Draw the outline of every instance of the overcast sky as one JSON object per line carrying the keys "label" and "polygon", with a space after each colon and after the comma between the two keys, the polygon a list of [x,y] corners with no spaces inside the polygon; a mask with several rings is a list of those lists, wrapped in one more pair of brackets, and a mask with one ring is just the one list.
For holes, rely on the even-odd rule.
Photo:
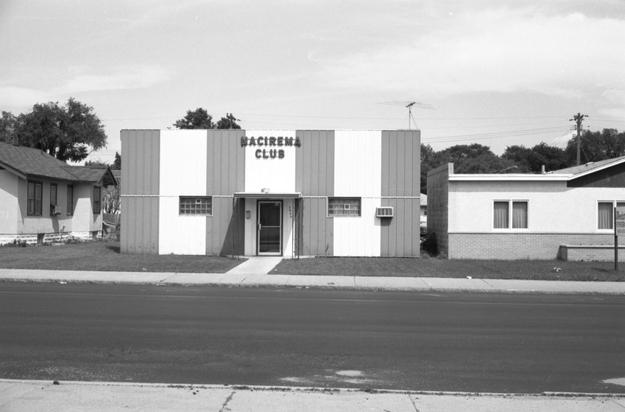
{"label": "overcast sky", "polygon": [[0,109],[17,114],[30,111],[35,103],[66,102],[70,96],[94,108],[105,126],[109,148],[92,154],[91,159],[112,162],[115,152],[120,150],[120,129],[166,129],[190,110],[203,107],[217,119],[232,111],[244,129],[286,130],[307,129],[409,129],[407,108],[382,102],[418,102],[430,105],[436,110],[412,109],[423,142],[438,150],[457,144],[481,143],[500,155],[507,146],[546,143],[563,147],[574,122],[568,121],[578,112],[589,115],[583,126],[592,130],[607,128],[625,129],[625,0],[496,0],[276,1],[242,0],[188,1],[0,0]]}

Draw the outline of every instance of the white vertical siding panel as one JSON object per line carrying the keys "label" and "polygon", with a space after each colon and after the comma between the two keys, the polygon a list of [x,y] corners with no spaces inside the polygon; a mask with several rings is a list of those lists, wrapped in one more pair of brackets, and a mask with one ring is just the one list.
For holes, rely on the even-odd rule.
{"label": "white vertical siding panel", "polygon": [[177,197],[161,197],[159,207],[160,211],[159,220],[160,229],[159,244],[159,254],[206,255],[206,216],[179,216],[179,202]]}
{"label": "white vertical siding panel", "polygon": [[[295,192],[296,170],[296,152],[299,148],[292,146],[247,146],[245,156],[245,192],[261,192],[262,188],[267,188],[273,193],[290,193]],[[295,142],[296,131],[282,131],[266,130],[262,131],[250,130],[246,130],[245,134],[248,138],[269,137],[291,137]],[[268,154],[270,149],[283,150],[285,154],[283,159],[276,158],[260,159],[256,157],[256,150],[261,150],[265,149]]]}
{"label": "white vertical siding panel", "polygon": [[381,255],[381,232],[380,219],[376,218],[375,213],[375,208],[381,206],[381,199],[377,198],[362,198],[362,206],[361,217],[345,218],[334,218],[334,256],[374,256],[376,257]]}
{"label": "white vertical siding panel", "polygon": [[206,195],[207,163],[207,132],[203,130],[163,130],[161,133],[160,196],[201,195]]}
{"label": "white vertical siding panel", "polygon": [[201,255],[206,254],[206,216],[179,216],[179,196],[206,196],[207,184],[207,134],[205,130],[162,130],[161,134],[159,188],[160,197],[159,202],[159,254],[178,254]]}
{"label": "white vertical siding panel", "polygon": [[335,197],[361,197],[361,216],[357,218],[333,218],[334,232],[334,256],[381,256],[381,231],[380,220],[375,217],[375,208],[381,206],[381,131],[335,131],[335,156],[334,193]]}

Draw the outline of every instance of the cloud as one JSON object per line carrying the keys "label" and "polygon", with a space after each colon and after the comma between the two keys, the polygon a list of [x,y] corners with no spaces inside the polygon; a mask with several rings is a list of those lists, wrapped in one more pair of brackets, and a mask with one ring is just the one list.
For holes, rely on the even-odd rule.
{"label": "cloud", "polygon": [[129,89],[145,88],[168,79],[168,73],[163,69],[159,67],[149,66],[135,66],[135,67],[116,68],[113,73],[102,75],[79,75],[66,83],[55,91],[56,94],[65,94],[78,92],[93,91],[120,90]]}
{"label": "cloud", "polygon": [[607,116],[625,118],[625,87],[619,89],[613,89],[607,90],[603,92],[602,96],[605,102],[608,107],[606,107],[600,110],[600,113]]}
{"label": "cloud", "polygon": [[47,89],[36,89],[4,84],[0,84],[0,105],[10,110],[23,110],[31,107],[35,104],[52,101],[58,101],[60,95],[64,98],[76,93],[91,92],[146,88],[167,80],[169,76],[167,71],[157,66],[131,66],[114,68],[110,74],[82,74],[89,69],[81,66],[72,68],[71,72],[80,72],[61,86]]}
{"label": "cloud", "polygon": [[405,43],[353,54],[336,60],[316,58],[316,62],[324,67],[323,79],[334,87],[369,88],[384,91],[399,91],[425,97],[438,97],[475,92],[502,92],[529,91],[569,97],[578,96],[589,86],[607,89],[625,87],[625,78],[621,74],[625,59],[622,49],[625,42],[625,20],[591,18],[578,13],[561,16],[549,16],[535,13],[529,9],[520,10],[498,9],[455,15],[452,20],[444,22],[428,33],[413,37]]}
{"label": "cloud", "polygon": [[11,111],[17,108],[18,109],[31,108],[35,103],[40,102],[48,101],[46,92],[20,87],[8,86],[0,85],[0,106],[3,106],[3,110]]}

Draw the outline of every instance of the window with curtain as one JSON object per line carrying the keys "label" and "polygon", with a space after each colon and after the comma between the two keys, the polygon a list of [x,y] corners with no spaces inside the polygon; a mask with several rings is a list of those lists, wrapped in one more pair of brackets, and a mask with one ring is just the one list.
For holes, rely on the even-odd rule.
{"label": "window with curtain", "polygon": [[508,213],[509,205],[508,207],[509,202],[505,201],[494,201],[494,229],[507,229],[509,226],[509,217]]}
{"label": "window with curtain", "polygon": [[512,228],[519,229],[528,229],[528,202],[524,201],[513,201],[512,204],[512,211],[513,209],[512,218]]}
{"label": "window with curtain", "polygon": [[[614,216],[613,218],[614,211],[613,213],[614,202],[598,202],[598,229],[602,229],[611,230],[613,229],[613,222]],[[617,205],[622,206],[622,202]]]}
{"label": "window with curtain", "polygon": [[73,186],[68,184],[67,189],[67,215],[69,216],[73,215]]}
{"label": "window with curtain", "polygon": [[42,183],[38,182],[28,182],[27,205],[27,215],[32,216],[42,216]]}
{"label": "window with curtain", "polygon": [[507,201],[494,201],[494,216],[493,225],[494,229],[528,229],[528,201]]}
{"label": "window with curtain", "polygon": [[93,213],[96,214],[100,214],[101,210],[101,202],[102,198],[101,193],[101,187],[96,185],[93,189]]}

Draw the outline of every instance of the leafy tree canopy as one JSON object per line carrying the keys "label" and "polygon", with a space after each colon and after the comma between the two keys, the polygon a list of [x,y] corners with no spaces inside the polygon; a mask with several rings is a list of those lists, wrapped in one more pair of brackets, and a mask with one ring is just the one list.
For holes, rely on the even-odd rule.
{"label": "leafy tree canopy", "polygon": [[226,117],[222,117],[217,123],[216,128],[219,129],[241,129],[241,127],[235,122],[240,121],[240,119],[236,119],[231,113],[226,113]]}
{"label": "leafy tree canopy", "polygon": [[114,170],[121,170],[121,156],[117,151],[115,154],[115,158],[114,162],[111,166],[111,169]]}
{"label": "leafy tree canopy", "polygon": [[242,129],[236,122],[241,120],[235,118],[231,113],[227,113],[225,117],[223,117],[216,123],[213,122],[213,118],[204,108],[198,108],[194,111],[188,110],[186,115],[181,119],[177,120],[173,125],[179,129]]}
{"label": "leafy tree canopy", "polygon": [[212,120],[212,116],[208,114],[206,110],[202,108],[199,108],[194,111],[188,110],[186,116],[178,120],[173,124],[176,128],[181,129],[214,129],[215,125]]}
{"label": "leafy tree canopy", "polygon": [[[604,160],[625,155],[625,132],[620,133],[615,129],[604,129],[600,132],[584,131],[580,138],[580,159],[582,164]],[[565,151],[565,157],[569,166],[577,165],[577,148],[576,137],[572,137],[567,144]]]}
{"label": "leafy tree canopy", "polygon": [[70,97],[66,105],[62,106],[54,102],[42,104],[35,104],[31,112],[19,115],[16,119],[12,114],[3,111],[2,122],[0,132],[3,131],[2,140],[9,141],[16,138],[20,145],[38,148],[63,161],[77,162],[86,158],[91,152],[105,147],[107,138],[100,120],[91,108]]}
{"label": "leafy tree canopy", "polygon": [[18,118],[11,113],[10,112],[2,111],[2,116],[0,119],[0,141],[9,142],[13,142],[13,140],[16,135],[16,131],[18,124]]}
{"label": "leafy tree canopy", "polygon": [[95,169],[105,169],[110,166],[106,163],[98,160],[99,161],[87,161],[85,164],[85,166]]}

